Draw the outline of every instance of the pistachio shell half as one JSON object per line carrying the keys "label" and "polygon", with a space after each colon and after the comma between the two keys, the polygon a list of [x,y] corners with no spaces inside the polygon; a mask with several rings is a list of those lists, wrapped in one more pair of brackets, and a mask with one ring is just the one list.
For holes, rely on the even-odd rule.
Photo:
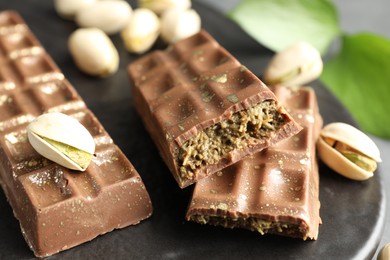
{"label": "pistachio shell half", "polygon": [[267,84],[272,85],[282,84],[288,86],[296,86],[305,84],[319,77],[322,72],[323,64],[321,56],[317,49],[308,43],[304,42],[299,42],[283,50],[275,55],[270,62],[264,73],[264,79]]}
{"label": "pistachio shell half", "polygon": [[55,112],[44,114],[36,118],[28,125],[27,130],[28,138],[30,143],[37,152],[43,156],[67,168],[75,170],[84,171],[88,166],[92,159],[95,149],[95,143],[93,138],[87,129],[77,120],[65,114]]}
{"label": "pistachio shell half", "polygon": [[317,146],[320,159],[332,169],[345,177],[356,180],[365,180],[373,176],[373,172],[377,169],[377,162],[381,162],[380,151],[374,142],[364,133],[352,126],[341,122],[332,123],[324,127],[321,131]]}

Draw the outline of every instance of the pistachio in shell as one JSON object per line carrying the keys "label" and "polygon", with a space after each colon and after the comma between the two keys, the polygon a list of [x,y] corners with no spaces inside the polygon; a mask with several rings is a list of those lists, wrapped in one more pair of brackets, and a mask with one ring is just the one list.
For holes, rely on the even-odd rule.
{"label": "pistachio in shell", "polygon": [[118,52],[110,38],[101,30],[97,28],[79,28],[70,35],[68,41],[68,46],[71,55],[77,67],[83,72],[92,76],[106,77],[115,73],[119,67],[119,56]]}
{"label": "pistachio in shell", "polygon": [[130,52],[134,53],[141,54],[149,50],[158,38],[160,31],[160,21],[158,17],[155,13],[148,9],[144,8],[138,8],[134,10],[133,14],[125,28],[121,32],[121,36],[125,44],[126,49]]}
{"label": "pistachio in shell", "polygon": [[201,19],[198,13],[193,9],[172,8],[167,10],[162,14],[161,19],[161,38],[167,43],[171,44],[173,43],[191,36],[199,32],[201,28]]}
{"label": "pistachio in shell", "polygon": [[264,76],[264,81],[270,85],[275,85],[282,84],[286,86],[297,86],[305,84],[319,77],[322,72],[323,66],[321,55],[317,49],[308,43],[304,42],[299,42],[288,47],[275,55],[270,62],[265,71]]}
{"label": "pistachio in shell", "polygon": [[361,131],[354,127],[344,123],[338,122],[336,123],[332,123],[324,127],[321,131],[317,146],[320,159],[332,169],[336,172],[348,178],[355,180],[365,180],[371,178],[377,167],[377,162],[381,162],[380,153],[378,148],[371,138]]}
{"label": "pistachio in shell", "polygon": [[61,165],[70,169],[82,171],[86,170],[92,159],[95,151],[95,143],[93,138],[87,129],[77,120],[65,114],[55,112],[44,114],[36,118],[28,125],[27,130],[28,138],[30,143],[37,152],[43,156]]}
{"label": "pistachio in shell", "polygon": [[191,0],[139,0],[139,7],[143,8],[147,8],[159,15],[161,14],[165,11],[169,9],[174,8],[189,9],[191,6]]}
{"label": "pistachio in shell", "polygon": [[390,258],[390,243],[387,243],[387,244],[383,246],[383,247],[380,251],[377,257],[377,260],[389,260]]}

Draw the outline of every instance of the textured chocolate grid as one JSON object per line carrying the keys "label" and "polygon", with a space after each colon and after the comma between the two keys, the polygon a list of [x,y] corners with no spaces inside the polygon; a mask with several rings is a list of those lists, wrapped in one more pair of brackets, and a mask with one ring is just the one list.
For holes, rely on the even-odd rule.
{"label": "textured chocolate grid", "polygon": [[[167,132],[171,133],[173,138],[179,136],[196,125],[224,112],[228,108],[246,96],[258,94],[260,81],[208,35],[199,33],[196,38],[179,42],[166,51],[158,51],[137,61],[131,73],[143,96],[148,101],[149,109],[156,112],[158,123],[165,126]],[[177,108],[172,108],[170,100],[175,100],[175,104],[179,104]],[[169,118],[165,118],[165,114],[169,114]],[[244,89],[245,94],[240,93]]]}
{"label": "textured chocolate grid", "polygon": [[[27,242],[37,256],[47,256],[90,240],[101,234],[139,222],[152,214],[152,206],[149,196],[139,175],[126,157],[113,142],[100,123],[87,107],[70,83],[66,80],[61,72],[17,13],[7,11],[0,14],[0,183],[18,219]],[[53,111],[65,113],[77,119],[87,128],[94,138],[96,145],[95,155],[90,165],[85,172],[76,172],[65,168],[42,157],[32,148],[27,139],[26,128],[27,124],[40,114]]]}
{"label": "textured chocolate grid", "polygon": [[277,101],[273,93],[252,73],[242,65],[210,36],[204,30],[200,33],[171,45],[166,51],[156,51],[143,57],[129,65],[129,73],[133,83],[133,95],[136,108],[141,115],[145,125],[159,148],[164,159],[177,181],[180,187],[184,187],[221,169],[248,155],[297,132],[299,128],[280,106],[278,112],[285,117],[285,124],[277,130],[274,136],[264,140],[252,140],[258,144],[242,149],[234,149],[214,164],[203,165],[196,169],[192,179],[181,176],[175,155],[181,145],[204,129],[231,117],[233,113],[243,110],[269,100]]}
{"label": "textured chocolate grid", "polygon": [[[314,91],[307,88],[301,88],[295,91],[282,87],[275,87],[275,93],[280,101],[304,129],[298,134],[283,141],[235,164],[208,178],[202,180],[197,183],[189,207],[186,218],[193,221],[204,222],[205,217],[214,218],[210,224],[256,229],[244,222],[249,218],[277,223],[292,225],[302,229],[297,231],[287,230],[290,228],[271,229],[267,232],[278,234],[313,239],[318,237],[318,227],[320,222],[319,211],[320,206],[319,199],[319,180],[315,149],[315,143],[322,125],[322,120],[319,114]],[[236,222],[236,226],[232,223],[223,222],[224,217]]]}

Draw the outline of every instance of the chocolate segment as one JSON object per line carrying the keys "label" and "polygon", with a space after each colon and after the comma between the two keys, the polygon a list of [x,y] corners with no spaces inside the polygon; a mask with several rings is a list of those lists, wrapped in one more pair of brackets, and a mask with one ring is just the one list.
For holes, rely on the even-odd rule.
{"label": "chocolate segment", "polygon": [[317,101],[314,91],[309,88],[301,88],[294,90],[279,86],[274,89],[276,95],[294,119],[305,128],[296,135],[262,151],[240,161],[210,177],[197,182],[185,219],[203,224],[218,225],[231,228],[243,228],[258,232],[262,234],[269,233],[305,239],[317,239],[320,221],[319,212],[320,207],[319,196],[319,177],[315,149],[315,143],[322,125],[322,119],[318,111]]}
{"label": "chocolate segment", "polygon": [[[34,36],[20,16],[14,12],[6,11],[0,13],[0,182],[6,196],[13,209],[15,216],[19,221],[24,237],[36,256],[41,257],[49,256],[58,252],[78,245],[114,229],[136,224],[150,216],[152,212],[151,201],[140,176],[126,157],[114,143],[101,124],[88,108]],[[53,111],[65,113],[79,120],[90,132],[96,144],[96,151],[91,163],[85,172],[73,171],[58,165],[42,157],[32,148],[27,138],[26,127],[34,118],[44,113]]]}
{"label": "chocolate segment", "polygon": [[301,129],[280,105],[275,96],[260,80],[241,64],[209,35],[204,30],[199,33],[172,45],[165,51],[156,51],[140,59],[129,65],[129,72],[133,85],[132,90],[136,109],[141,116],[146,127],[157,145],[164,160],[173,174],[180,187],[185,187],[239,160],[245,156],[259,151],[283,139],[293,135]]}

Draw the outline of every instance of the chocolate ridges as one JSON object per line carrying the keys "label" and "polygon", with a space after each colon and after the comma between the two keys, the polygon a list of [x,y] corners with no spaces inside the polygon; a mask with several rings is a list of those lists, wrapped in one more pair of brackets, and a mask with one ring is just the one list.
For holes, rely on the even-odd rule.
{"label": "chocolate ridges", "polygon": [[[139,175],[130,162],[116,145],[61,72],[18,14],[11,11],[0,12],[0,182],[6,196],[13,209],[15,217],[19,220],[23,235],[36,256],[44,257],[78,245],[106,232],[138,223],[152,214],[152,206],[149,196]],[[92,162],[85,172],[76,172],[60,166],[42,157],[36,153],[27,140],[26,127],[36,116],[49,111],[61,112],[76,118],[91,132],[96,144],[96,151]]]}
{"label": "chocolate ridges", "polygon": [[259,232],[262,234],[269,233],[305,239],[317,239],[319,227],[321,220],[319,214],[320,205],[319,198],[319,179],[315,148],[315,143],[322,125],[322,119],[319,114],[315,93],[311,88],[301,88],[294,90],[279,86],[274,89],[276,96],[289,112],[304,129],[296,135],[230,166],[210,177],[201,180],[196,184],[186,216],[186,220],[233,228],[243,228]]}
{"label": "chocolate ridges", "polygon": [[254,75],[221,46],[204,30],[200,33],[171,45],[164,51],[156,51],[143,57],[129,65],[129,74],[133,84],[132,89],[135,106],[151,136],[157,145],[164,160],[181,188],[185,187],[239,160],[248,154],[252,154],[296,133],[301,129],[279,104],[273,93]]}

